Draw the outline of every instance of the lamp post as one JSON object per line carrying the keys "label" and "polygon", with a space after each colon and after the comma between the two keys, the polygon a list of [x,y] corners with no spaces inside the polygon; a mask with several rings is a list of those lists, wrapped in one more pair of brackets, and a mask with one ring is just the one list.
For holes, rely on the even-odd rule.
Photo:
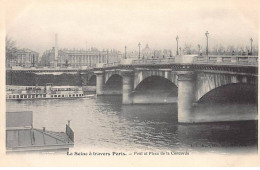
{"label": "lamp post", "polygon": [[208,57],[208,36],[209,34],[207,30],[205,34],[207,42],[206,50],[206,54]]}
{"label": "lamp post", "polygon": [[140,59],[140,49],[141,45],[139,41],[138,48],[139,46],[139,52],[138,59]]}
{"label": "lamp post", "polygon": [[125,60],[126,58],[126,52],[127,46],[125,46]]}
{"label": "lamp post", "polygon": [[254,39],[250,38],[251,44],[251,55],[253,55],[252,50],[253,52],[252,48],[252,44],[253,40]]}
{"label": "lamp post", "polygon": [[181,56],[181,47],[179,47],[180,53]]}
{"label": "lamp post", "polygon": [[176,55],[179,55],[178,48],[178,38],[179,40],[178,34],[176,38],[177,44],[177,48]]}

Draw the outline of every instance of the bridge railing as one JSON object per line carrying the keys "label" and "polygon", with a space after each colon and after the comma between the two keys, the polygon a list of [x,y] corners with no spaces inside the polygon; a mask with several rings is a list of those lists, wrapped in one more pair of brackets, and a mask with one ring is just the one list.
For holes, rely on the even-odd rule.
{"label": "bridge railing", "polygon": [[257,66],[258,64],[258,56],[215,56],[211,55],[213,56],[198,56],[194,58],[194,63],[204,64],[208,64],[225,65],[230,65],[253,66]]}
{"label": "bridge railing", "polygon": [[173,57],[169,58],[159,58],[145,59],[141,59],[133,60],[132,63],[134,65],[151,64],[170,64],[175,63],[175,58]]}
{"label": "bridge railing", "polygon": [[121,63],[119,62],[115,62],[111,63],[104,63],[103,66],[106,67],[110,67],[117,66]]}
{"label": "bridge railing", "polygon": [[[244,66],[251,65],[258,65],[258,56],[210,56],[200,56],[192,55],[189,55],[185,56],[180,56],[164,58],[157,58],[141,59],[137,59],[131,60],[131,62],[127,64],[136,65],[148,65],[165,64],[184,63],[190,63],[207,64],[226,65],[246,65]],[[103,63],[99,66],[106,67],[112,67],[120,65],[124,65],[125,63],[118,62],[114,62],[112,63]]]}

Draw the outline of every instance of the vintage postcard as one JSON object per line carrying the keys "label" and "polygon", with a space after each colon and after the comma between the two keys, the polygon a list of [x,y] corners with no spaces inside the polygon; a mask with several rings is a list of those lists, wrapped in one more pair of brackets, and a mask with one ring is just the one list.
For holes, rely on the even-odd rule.
{"label": "vintage postcard", "polygon": [[192,1],[186,0],[131,0],[79,0],[75,1],[65,0],[15,0],[13,1],[0,1],[1,79],[0,166],[259,166],[258,145],[258,91],[259,19],[259,1],[255,0],[244,1],[238,0],[196,0]]}

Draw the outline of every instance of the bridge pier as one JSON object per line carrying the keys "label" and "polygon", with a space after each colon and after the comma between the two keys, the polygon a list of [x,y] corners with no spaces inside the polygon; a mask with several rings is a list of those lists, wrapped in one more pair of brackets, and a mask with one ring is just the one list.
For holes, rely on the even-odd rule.
{"label": "bridge pier", "polygon": [[195,100],[195,78],[194,73],[190,71],[181,71],[177,73],[178,75],[178,122],[181,123],[192,123],[193,121],[193,107],[192,107]]}
{"label": "bridge pier", "polygon": [[95,71],[94,73],[96,76],[96,95],[103,95],[104,93],[104,72],[102,71]]}
{"label": "bridge pier", "polygon": [[122,75],[123,79],[122,88],[122,104],[132,104],[133,102],[133,96],[130,94],[133,92],[134,82],[133,71],[131,70],[121,70]]}

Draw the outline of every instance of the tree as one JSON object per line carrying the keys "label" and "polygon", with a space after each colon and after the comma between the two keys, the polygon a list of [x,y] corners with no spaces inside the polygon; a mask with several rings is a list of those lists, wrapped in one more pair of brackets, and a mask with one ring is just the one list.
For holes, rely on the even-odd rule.
{"label": "tree", "polygon": [[235,53],[235,47],[231,45],[229,45],[226,49],[228,55],[234,55]]}
{"label": "tree", "polygon": [[254,46],[254,44],[252,48],[253,48],[253,55],[258,56],[258,45]]}
{"label": "tree", "polygon": [[6,65],[8,66],[12,66],[12,62],[15,61],[15,55],[16,57],[15,53],[17,52],[16,42],[11,38],[7,36],[6,37],[5,41],[6,53]]}
{"label": "tree", "polygon": [[220,45],[219,44],[218,50],[218,54],[221,55],[225,54],[225,50],[224,46]]}
{"label": "tree", "polygon": [[191,44],[185,44],[184,46],[184,50],[186,53],[187,54],[191,54],[191,50],[192,46]]}

